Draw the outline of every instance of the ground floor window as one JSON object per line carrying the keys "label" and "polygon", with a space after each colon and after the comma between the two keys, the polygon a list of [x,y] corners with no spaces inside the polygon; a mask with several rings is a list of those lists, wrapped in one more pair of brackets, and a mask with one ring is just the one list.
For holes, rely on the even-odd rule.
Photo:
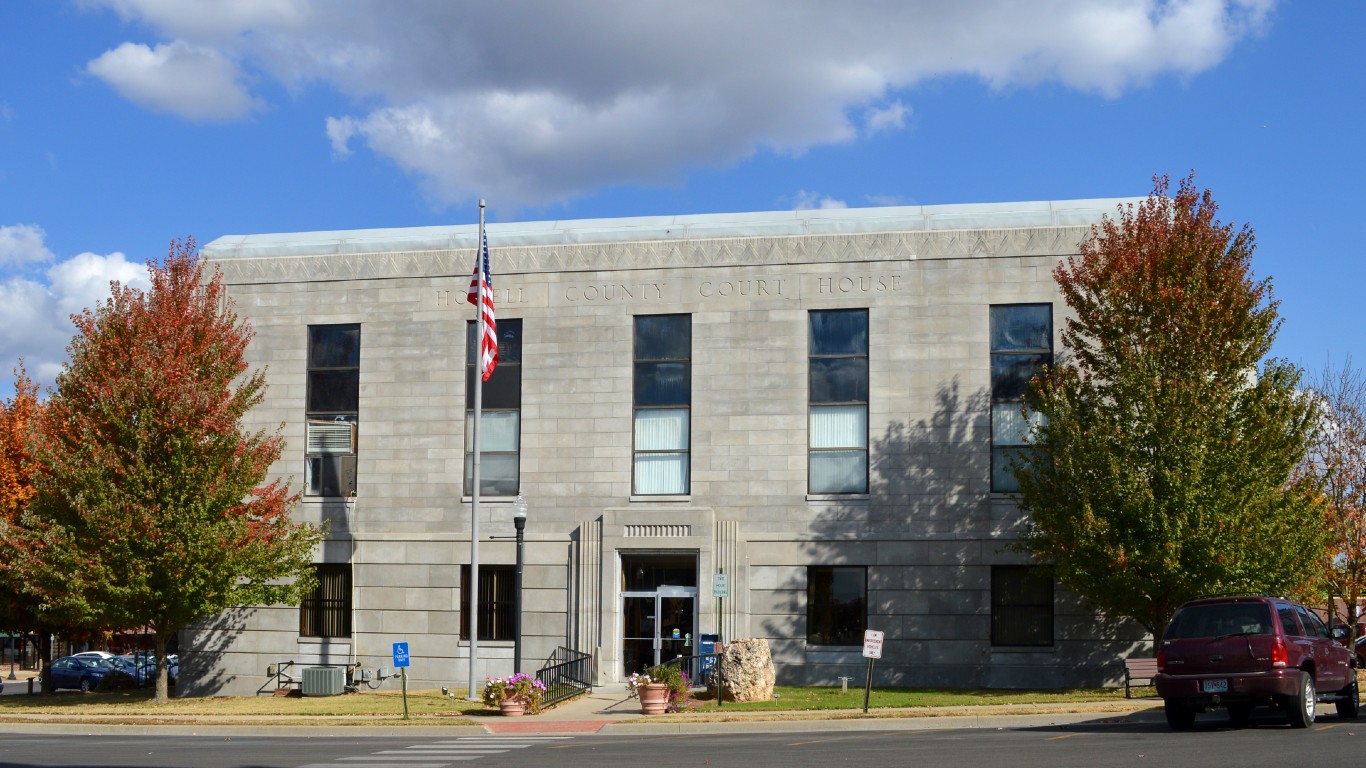
{"label": "ground floor window", "polygon": [[351,638],[352,592],[351,564],[314,564],[318,584],[314,590],[304,597],[300,605],[300,635],[306,637]]}
{"label": "ground floor window", "polygon": [[807,603],[807,643],[821,645],[861,645],[867,624],[867,608],[866,568],[859,566],[812,566],[808,568]]}
{"label": "ground floor window", "polygon": [[[478,614],[478,640],[484,641],[514,640],[514,612],[517,608],[515,598],[515,567],[508,565],[491,565],[480,563],[479,570],[477,606]],[[460,638],[467,641],[470,635],[469,624],[470,565],[463,565],[461,573]]]}
{"label": "ground floor window", "polygon": [[1028,566],[992,566],[992,587],[991,642],[993,646],[1051,646],[1053,642],[1053,620],[1054,616],[1053,579],[1039,569]]}

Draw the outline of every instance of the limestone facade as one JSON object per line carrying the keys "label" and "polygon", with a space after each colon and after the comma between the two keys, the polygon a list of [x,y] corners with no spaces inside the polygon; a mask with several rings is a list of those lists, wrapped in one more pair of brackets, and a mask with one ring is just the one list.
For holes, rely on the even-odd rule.
{"label": "limestone facade", "polygon": [[[878,684],[980,687],[1052,687],[1113,682],[1143,637],[1136,627],[1098,618],[1061,588],[1054,591],[1048,645],[992,645],[992,567],[1026,562],[1009,548],[1024,522],[1008,494],[991,492],[991,306],[1051,303],[1055,346],[1066,314],[1050,272],[1120,199],[556,222],[489,224],[497,317],[522,322],[519,490],[529,506],[522,608],[523,671],[536,669],[561,646],[593,654],[598,682],[623,680],[631,657],[626,625],[647,616],[666,655],[706,635],[767,640],[780,684],[836,684],[840,675],[863,677],[862,647],[809,642],[808,579],[814,566],[853,566],[866,573],[866,628],[885,632]],[[471,562],[471,498],[465,486],[466,326],[475,316],[464,298],[474,260],[477,226],[223,237],[204,247],[204,257],[223,274],[236,309],[255,329],[249,361],[268,370],[267,400],[250,414],[250,429],[282,428],[287,445],[274,473],[303,481],[309,326],[361,325],[355,498],[305,496],[297,518],[331,527],[316,562],[350,565],[350,637],[302,637],[298,606],[244,608],[207,623],[182,637],[182,684],[190,694],[252,694],[267,684],[267,664],[392,666],[392,643],[409,643],[408,687],[463,689],[470,676],[470,644],[461,638],[461,568]],[[867,309],[867,493],[808,494],[809,312],[845,308]],[[633,317],[648,314],[687,314],[692,333],[688,493],[664,496],[633,494]],[[480,495],[480,567],[513,563],[512,497]],[[663,559],[686,566],[654,608],[628,601],[630,569]],[[480,640],[475,665],[477,679],[512,672],[512,642]],[[712,595],[718,572],[728,581],[725,598]],[[686,628],[684,643],[671,642],[672,622]]]}

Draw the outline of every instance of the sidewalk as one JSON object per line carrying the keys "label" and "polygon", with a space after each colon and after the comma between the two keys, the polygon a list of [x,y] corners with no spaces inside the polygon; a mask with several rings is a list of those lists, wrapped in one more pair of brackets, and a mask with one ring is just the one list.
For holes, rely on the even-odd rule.
{"label": "sidewalk", "polygon": [[435,717],[400,726],[368,724],[369,717],[350,718],[350,723],[304,724],[281,725],[267,724],[280,718],[261,716],[259,725],[246,724],[239,717],[232,723],[214,723],[212,717],[174,722],[169,718],[149,716],[89,719],[79,716],[33,715],[0,721],[0,733],[139,734],[214,734],[226,737],[260,735],[265,732],[281,736],[362,736],[473,737],[490,735],[595,734],[610,736],[635,736],[649,734],[735,733],[765,733],[831,731],[909,730],[1040,727],[1095,722],[1163,722],[1160,699],[1139,699],[1081,703],[873,709],[866,715],[860,709],[844,710],[728,712],[725,707],[705,711],[643,716],[638,700],[630,697],[623,683],[595,687],[589,694],[530,716],[504,717],[492,713],[445,724]]}

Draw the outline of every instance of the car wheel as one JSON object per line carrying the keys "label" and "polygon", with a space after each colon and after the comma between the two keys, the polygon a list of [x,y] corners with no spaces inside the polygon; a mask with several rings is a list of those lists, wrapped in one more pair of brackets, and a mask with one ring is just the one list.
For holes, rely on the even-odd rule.
{"label": "car wheel", "polygon": [[88,693],[91,689],[91,683],[89,679],[83,677],[80,681],[80,690],[84,693]]}
{"label": "car wheel", "polygon": [[1164,711],[1168,724],[1173,730],[1182,731],[1191,729],[1194,724],[1196,714],[1194,708],[1183,702],[1168,699],[1164,704]]}
{"label": "car wheel", "polygon": [[1247,703],[1228,704],[1228,710],[1230,723],[1236,727],[1243,727],[1247,725],[1250,720],[1251,715],[1254,705]]}
{"label": "car wheel", "polygon": [[1339,697],[1335,704],[1337,713],[1341,718],[1354,719],[1359,715],[1359,688],[1355,669],[1351,669],[1352,679],[1349,685],[1339,692]]}
{"label": "car wheel", "polygon": [[1287,703],[1287,718],[1292,728],[1306,728],[1313,724],[1316,712],[1315,691],[1313,678],[1307,673],[1301,671],[1300,676],[1299,694],[1291,697]]}

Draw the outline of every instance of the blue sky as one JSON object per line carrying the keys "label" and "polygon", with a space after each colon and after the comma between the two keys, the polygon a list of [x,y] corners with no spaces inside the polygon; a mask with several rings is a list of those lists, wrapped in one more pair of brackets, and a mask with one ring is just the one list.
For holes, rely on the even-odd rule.
{"label": "blue sky", "polygon": [[1365,198],[1366,70],[1360,47],[1366,3],[1255,0],[1102,0],[849,2],[835,6],[823,0],[506,2],[411,2],[396,0],[0,0],[0,382],[21,356],[40,383],[51,384],[73,331],[67,316],[107,295],[108,279],[139,282],[145,261],[163,256],[171,239],[193,236],[204,244],[222,235],[472,223],[484,196],[491,221],[777,210],[835,204],[852,207],[1142,196],[1154,175],[1196,172],[1198,185],[1212,187],[1226,221],[1251,224],[1258,235],[1257,276],[1272,278],[1284,322],[1274,353],[1315,372],[1348,359],[1366,366],[1358,301],[1366,273],[1356,232]]}

